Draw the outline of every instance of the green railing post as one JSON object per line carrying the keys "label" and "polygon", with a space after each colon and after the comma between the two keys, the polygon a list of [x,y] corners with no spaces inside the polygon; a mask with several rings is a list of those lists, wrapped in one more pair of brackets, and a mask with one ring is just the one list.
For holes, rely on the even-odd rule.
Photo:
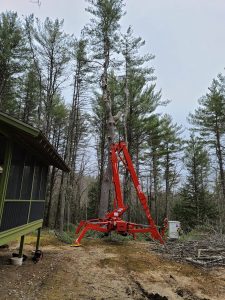
{"label": "green railing post", "polygon": [[23,255],[23,251],[24,241],[25,236],[24,235],[22,236],[21,237],[20,243],[19,254],[20,259]]}
{"label": "green railing post", "polygon": [[39,250],[40,238],[41,232],[41,228],[38,228],[37,238],[36,245],[36,251]]}

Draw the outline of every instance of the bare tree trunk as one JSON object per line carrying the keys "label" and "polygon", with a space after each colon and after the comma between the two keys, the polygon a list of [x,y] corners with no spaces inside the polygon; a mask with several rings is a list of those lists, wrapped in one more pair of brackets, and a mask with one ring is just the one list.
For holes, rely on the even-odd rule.
{"label": "bare tree trunk", "polygon": [[67,180],[67,178],[68,174],[64,172],[62,173],[62,177],[61,190],[59,196],[60,207],[59,218],[59,231],[62,232],[63,232],[64,226],[64,222],[65,206],[65,191],[66,193],[65,184],[64,184]]}
{"label": "bare tree trunk", "polygon": [[44,221],[45,226],[49,227],[51,222],[50,218],[50,214],[52,207],[53,197],[53,193],[55,182],[56,169],[57,168],[53,167],[51,172],[49,182],[50,182],[49,185],[49,194],[46,213],[45,219],[45,223]]}
{"label": "bare tree trunk", "polygon": [[165,195],[165,218],[169,218],[169,201],[170,189],[169,178],[170,170],[169,165],[170,159],[168,147],[167,145],[166,161],[165,172],[166,194]]}
{"label": "bare tree trunk", "polygon": [[[44,222],[45,226],[49,227],[51,223],[51,212],[53,205],[53,192],[54,190],[56,177],[57,171],[55,167],[53,167],[50,174],[49,173],[48,182],[48,189],[49,193],[47,199],[48,197],[48,200],[46,204],[45,212],[45,218]],[[59,126],[59,128],[54,129],[54,130],[52,138],[52,143],[57,151],[59,150],[59,147],[61,135],[61,126]],[[54,221],[53,223],[55,223]]]}
{"label": "bare tree trunk", "polygon": [[193,177],[194,183],[194,190],[196,197],[196,204],[197,220],[197,224],[201,223],[200,222],[199,207],[199,192],[197,182],[197,177],[196,162],[196,157],[194,154],[193,161],[193,169],[194,177],[193,175],[194,179]]}
{"label": "bare tree trunk", "polygon": [[[102,136],[100,138],[100,150],[99,157],[100,155],[99,164],[99,173],[98,190],[98,198],[96,199],[100,199],[102,186],[102,183],[104,175],[105,157],[105,144],[106,140],[105,135],[105,130],[106,129],[102,128]],[[99,202],[98,205],[97,209],[99,212]],[[104,127],[104,122],[103,125]]]}
{"label": "bare tree trunk", "polygon": [[152,161],[153,169],[153,180],[154,192],[154,196],[155,212],[155,221],[158,226],[158,179],[157,162],[157,158],[155,154],[153,153]]}
{"label": "bare tree trunk", "polygon": [[222,152],[221,141],[220,134],[218,129],[217,127],[216,136],[217,152],[218,163],[219,165],[221,186],[223,195],[223,201],[225,204],[225,178],[224,174],[223,157]]}
{"label": "bare tree trunk", "polygon": [[[219,167],[220,179],[220,183],[222,194],[222,200],[220,205],[221,209],[221,217],[224,218],[225,216],[225,182],[224,167],[222,149],[221,142],[221,138],[218,126],[217,127],[217,123],[216,126],[216,149],[218,161]],[[222,229],[224,229],[224,225],[223,223]]]}
{"label": "bare tree trunk", "polygon": [[128,150],[129,152],[128,137],[128,122],[129,106],[129,95],[128,78],[128,69],[127,56],[126,58],[126,63],[125,68],[126,72],[125,79],[125,104],[124,121],[124,136],[125,142]]}
{"label": "bare tree trunk", "polygon": [[70,204],[68,200],[67,202],[67,230],[69,233],[70,219]]}
{"label": "bare tree trunk", "polygon": [[[60,201],[60,230],[63,230],[64,218],[65,213],[63,211],[65,208],[65,202],[67,205],[67,218],[69,214],[74,222],[78,222],[80,205],[77,201],[79,201],[74,191],[76,183],[75,180],[76,174],[75,176],[79,148],[79,144],[81,140],[84,133],[80,131],[82,121],[80,116],[81,110],[80,95],[81,97],[82,84],[84,80],[84,76],[86,73],[82,70],[86,67],[86,63],[84,57],[79,57],[79,58],[75,55],[77,57],[76,62],[76,67],[74,76],[73,89],[73,94],[72,105],[69,117],[69,121],[67,133],[67,137],[65,155],[64,159],[72,171],[68,174],[64,174],[61,182]],[[78,47],[82,47],[82,40],[78,46]]]}
{"label": "bare tree trunk", "polygon": [[109,202],[110,189],[112,178],[112,173],[110,157],[110,151],[111,145],[114,141],[115,129],[115,123],[114,118],[112,114],[112,107],[111,100],[108,88],[108,77],[109,57],[109,53],[110,45],[108,36],[106,36],[104,42],[104,70],[102,76],[102,80],[101,85],[102,83],[103,100],[105,105],[107,118],[107,122],[108,144],[108,161],[106,170],[103,177],[101,190],[99,210],[99,218],[103,218],[108,210]]}
{"label": "bare tree trunk", "polygon": [[[123,121],[124,133],[124,140],[126,144],[128,150],[129,152],[129,147],[130,145],[128,136],[128,117],[130,109],[129,110],[130,106],[129,96],[130,96],[128,84],[128,63],[127,52],[126,50],[125,59],[125,108]],[[126,169],[124,173],[124,187],[123,194],[125,203],[130,207],[126,213],[125,216],[128,220],[129,221],[131,220],[131,204],[132,206],[131,199],[131,179],[130,181],[128,170]]]}

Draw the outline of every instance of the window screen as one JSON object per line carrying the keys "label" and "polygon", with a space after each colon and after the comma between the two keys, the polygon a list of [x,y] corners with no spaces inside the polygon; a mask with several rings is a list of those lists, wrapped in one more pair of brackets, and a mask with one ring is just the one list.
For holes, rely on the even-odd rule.
{"label": "window screen", "polygon": [[22,186],[20,199],[23,200],[27,200],[31,199],[31,194],[33,177],[34,169],[34,160],[32,156],[27,155],[25,161],[23,172]]}
{"label": "window screen", "polygon": [[44,166],[43,165],[42,170],[41,183],[40,190],[40,194],[39,199],[41,200],[45,200],[45,196],[46,190],[47,179],[48,167]]}
{"label": "window screen", "polygon": [[33,185],[32,200],[39,200],[39,196],[41,181],[42,166],[40,165],[36,165],[35,167],[35,171],[34,176]]}
{"label": "window screen", "polygon": [[5,152],[6,144],[6,140],[1,134],[0,136],[0,180],[1,182],[1,178],[4,170],[4,160]]}
{"label": "window screen", "polygon": [[12,202],[8,201],[10,202],[5,202],[2,219],[0,230],[1,231],[7,230],[15,227],[23,225],[27,223],[27,221],[29,210],[29,202],[23,202],[17,201]]}
{"label": "window screen", "polygon": [[44,202],[32,202],[31,205],[29,220],[29,222],[35,221],[36,220],[43,219],[44,212],[44,208],[45,204]]}
{"label": "window screen", "polygon": [[7,189],[6,198],[7,199],[20,199],[20,195],[21,187],[23,172],[25,157],[25,151],[18,146],[14,144],[12,157],[10,171]]}

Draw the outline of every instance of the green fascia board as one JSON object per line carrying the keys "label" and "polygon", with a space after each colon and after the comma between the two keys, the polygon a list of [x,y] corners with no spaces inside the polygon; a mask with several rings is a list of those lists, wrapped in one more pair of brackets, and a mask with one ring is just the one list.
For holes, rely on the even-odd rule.
{"label": "green fascia board", "polygon": [[40,130],[37,129],[33,127],[32,126],[25,123],[12,117],[7,114],[0,112],[0,121],[3,121],[4,123],[17,128],[18,129],[31,135],[34,137],[36,137],[40,134]]}
{"label": "green fascia board", "polygon": [[43,221],[43,219],[41,219],[27,224],[22,226],[16,227],[6,231],[0,232],[0,246],[8,243],[22,236],[32,232],[37,229],[42,227]]}

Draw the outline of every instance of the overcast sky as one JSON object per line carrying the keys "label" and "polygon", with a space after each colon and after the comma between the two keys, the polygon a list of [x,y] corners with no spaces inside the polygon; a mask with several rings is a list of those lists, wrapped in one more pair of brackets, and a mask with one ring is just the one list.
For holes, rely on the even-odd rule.
{"label": "overcast sky", "polygon": [[[135,34],[142,37],[146,42],[145,51],[154,54],[156,57],[153,63],[157,77],[157,86],[162,89],[163,100],[168,99],[172,100],[165,110],[172,115],[175,121],[185,125],[188,113],[193,111],[196,107],[198,98],[207,92],[207,88],[210,84],[213,78],[220,72],[224,72],[225,62],[225,0],[125,0],[127,13],[122,22],[122,30],[126,30],[129,25],[133,27]],[[11,10],[17,11],[19,15],[27,15],[33,13],[38,17],[42,19],[46,17],[63,19],[65,20],[64,27],[65,31],[79,36],[80,31],[88,21],[90,16],[85,10],[87,3],[83,0],[41,0],[41,6],[32,3],[28,0],[0,0],[0,11]]]}

